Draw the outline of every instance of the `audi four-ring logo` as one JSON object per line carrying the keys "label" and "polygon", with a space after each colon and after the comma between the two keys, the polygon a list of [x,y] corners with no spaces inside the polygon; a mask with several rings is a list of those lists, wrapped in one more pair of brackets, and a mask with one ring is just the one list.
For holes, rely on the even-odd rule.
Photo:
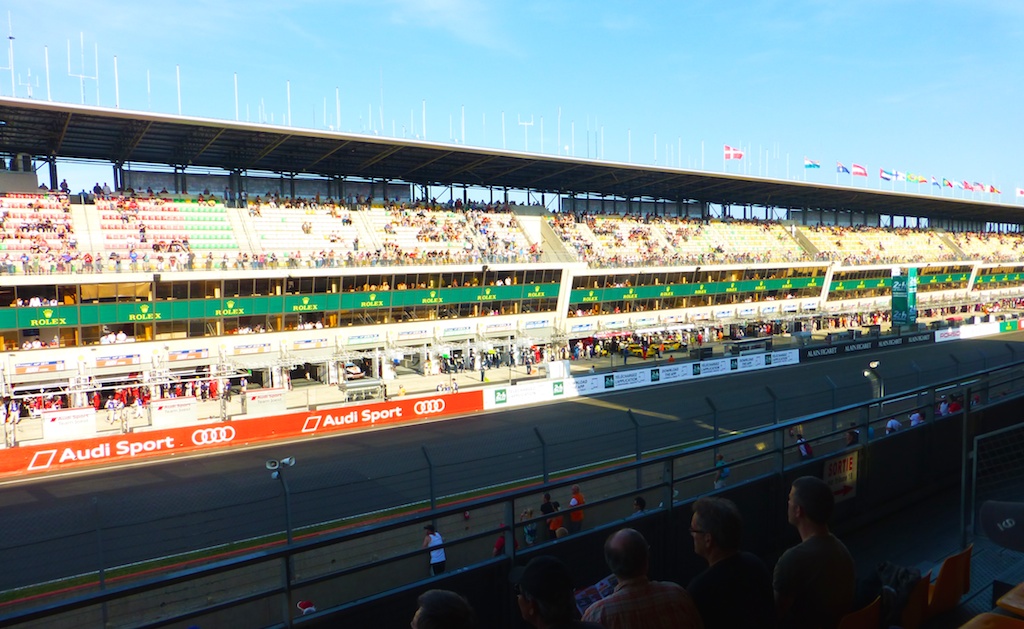
{"label": "audi four-ring logo", "polygon": [[414,406],[414,413],[421,415],[433,414],[442,412],[445,408],[445,401],[442,399],[430,399],[416,402]]}
{"label": "audi four-ring logo", "polygon": [[235,428],[231,426],[222,426],[218,427],[199,429],[192,433],[192,442],[197,446],[231,442],[234,438],[236,434]]}

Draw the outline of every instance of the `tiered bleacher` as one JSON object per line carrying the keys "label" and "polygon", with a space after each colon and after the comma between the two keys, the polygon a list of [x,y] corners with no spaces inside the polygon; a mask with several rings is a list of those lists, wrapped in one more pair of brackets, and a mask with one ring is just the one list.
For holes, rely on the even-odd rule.
{"label": "tiered bleacher", "polygon": [[944,261],[959,259],[958,253],[944,242],[942,235],[935,231],[918,229],[902,228],[891,230],[876,228],[819,225],[799,228],[818,251],[818,259],[844,262],[850,264]]}
{"label": "tiered bleacher", "polygon": [[[272,198],[250,202],[245,210],[231,209],[212,199],[122,195],[97,198],[98,234],[74,222],[66,194],[42,193],[0,195],[0,271],[11,273],[50,273],[110,270],[182,270],[424,264],[528,263],[541,260],[540,249],[523,230],[513,209],[506,206],[419,203],[372,205]],[[642,216],[558,214],[546,220],[568,252],[593,267],[611,267],[829,261],[850,265],[945,261],[967,259],[1004,262],[1024,259],[1024,236],[1010,233],[946,232],[926,229],[823,226],[806,226],[754,220],[704,220]]]}
{"label": "tiered bleacher", "polygon": [[584,260],[593,266],[613,266],[685,264],[703,264],[748,263],[809,260],[809,256],[782,224],[769,221],[703,221],[688,219],[630,216],[605,216],[583,215],[576,217],[568,214],[550,218],[549,223],[556,234]]}
{"label": "tiered bleacher", "polygon": [[96,199],[96,209],[99,213],[101,229],[104,237],[103,247],[106,251],[127,254],[136,249],[158,252],[209,251],[236,251],[238,246],[223,203],[212,201],[155,197],[142,198],[118,196]]}
{"label": "tiered bleacher", "polygon": [[1019,261],[1024,258],[1024,235],[1016,233],[951,232],[949,236],[958,247],[971,259],[999,262]]}

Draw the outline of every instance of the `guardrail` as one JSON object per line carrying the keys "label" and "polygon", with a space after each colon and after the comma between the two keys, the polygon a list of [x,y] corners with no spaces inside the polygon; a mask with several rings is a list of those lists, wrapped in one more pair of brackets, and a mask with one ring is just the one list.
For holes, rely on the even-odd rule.
{"label": "guardrail", "polygon": [[[188,622],[208,626],[311,626],[316,621],[297,617],[295,604],[300,600],[314,600],[320,610],[358,605],[385,592],[411,588],[428,577],[427,556],[420,546],[423,524],[432,523],[444,534],[449,569],[455,573],[493,568],[491,552],[496,535],[506,537],[501,562],[528,549],[516,547],[526,526],[536,524],[541,531],[538,542],[542,544],[546,518],[536,511],[533,518],[520,517],[525,508],[536,508],[544,491],[562,495],[570,484],[583,484],[590,499],[584,508],[588,529],[628,518],[635,495],[645,496],[651,514],[664,513],[714,489],[714,455],[724,454],[731,468],[730,487],[759,482],[807,464],[793,435],[801,430],[814,449],[814,461],[822,461],[826,477],[840,498],[856,491],[859,450],[885,443],[885,423],[891,418],[918,411],[924,415],[924,426],[904,429],[922,434],[948,422],[959,422],[972,414],[1024,396],[1024,360],[1001,367],[970,373],[920,389],[853,404],[654,455],[636,448],[635,460],[599,469],[569,471],[549,485],[534,475],[520,478],[518,487],[492,495],[438,506],[430,511],[365,524],[349,530],[300,538],[289,544],[270,547],[195,568],[173,571],[154,577],[126,576],[122,582],[112,582],[103,571],[74,595],[39,597],[11,603],[0,621],[2,626],[29,626],[44,620],[49,626],[127,626],[153,628]],[[959,413],[946,416],[937,414],[942,397],[962,397],[967,403]],[[642,427],[633,420],[633,435],[639,445]]]}

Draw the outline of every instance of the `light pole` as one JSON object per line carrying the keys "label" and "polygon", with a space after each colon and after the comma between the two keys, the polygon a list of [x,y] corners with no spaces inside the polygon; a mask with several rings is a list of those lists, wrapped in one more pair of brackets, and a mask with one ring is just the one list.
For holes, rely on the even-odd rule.
{"label": "light pole", "polygon": [[275,459],[267,460],[265,464],[266,469],[270,470],[272,479],[280,480],[284,491],[286,524],[286,539],[289,546],[292,544],[292,527],[290,501],[290,490],[284,472],[284,468],[294,466],[295,462],[295,458],[290,456],[279,460]]}
{"label": "light pole", "polygon": [[880,374],[877,372],[880,362],[876,360],[870,362],[867,369],[863,370],[863,375],[872,383],[873,394],[875,398],[881,398],[885,396],[884,385],[884,381]]}

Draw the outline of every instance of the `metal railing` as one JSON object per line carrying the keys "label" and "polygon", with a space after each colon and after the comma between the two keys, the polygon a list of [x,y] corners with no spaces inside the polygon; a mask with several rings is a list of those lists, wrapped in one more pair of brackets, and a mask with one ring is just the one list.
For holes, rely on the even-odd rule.
{"label": "metal railing", "polygon": [[[921,410],[925,426],[947,419],[955,421],[976,410],[1024,395],[1024,360],[997,368],[965,374],[924,388],[829,410],[766,426],[657,454],[642,451],[642,426],[632,418],[634,454],[626,461],[599,469],[551,470],[543,464],[543,475],[519,478],[515,488],[478,498],[431,495],[431,510],[369,522],[338,532],[300,536],[291,545],[278,545],[204,565],[143,578],[126,576],[121,583],[100,575],[71,596],[38,598],[9,605],[0,626],[29,626],[44,620],[51,626],[114,626],[159,627],[188,622],[216,625],[228,619],[236,626],[302,626],[294,607],[298,600],[315,600],[320,610],[359,603],[382,592],[406,588],[428,577],[427,555],[420,545],[423,524],[433,523],[444,535],[449,570],[472,570],[491,561],[492,541],[500,534],[509,542],[522,539],[525,526],[537,525],[543,541],[546,518],[537,511],[532,519],[522,514],[540,503],[543,491],[566,496],[569,484],[583,484],[590,499],[584,509],[589,528],[628,517],[635,496],[644,496],[652,511],[661,511],[714,490],[714,455],[724,453],[731,469],[730,486],[778,474],[803,463],[793,431],[803,431],[819,460],[884,438],[887,419]],[[941,396],[962,396],[971,405],[963,412],[945,418],[938,414]],[[447,472],[426,454],[431,478]],[[549,460],[548,446],[538,433],[539,460]],[[504,553],[513,557],[519,552],[515,543],[506,543]],[[858,431],[856,443],[847,442],[851,430]],[[565,508],[560,514],[567,517],[573,510]]]}

